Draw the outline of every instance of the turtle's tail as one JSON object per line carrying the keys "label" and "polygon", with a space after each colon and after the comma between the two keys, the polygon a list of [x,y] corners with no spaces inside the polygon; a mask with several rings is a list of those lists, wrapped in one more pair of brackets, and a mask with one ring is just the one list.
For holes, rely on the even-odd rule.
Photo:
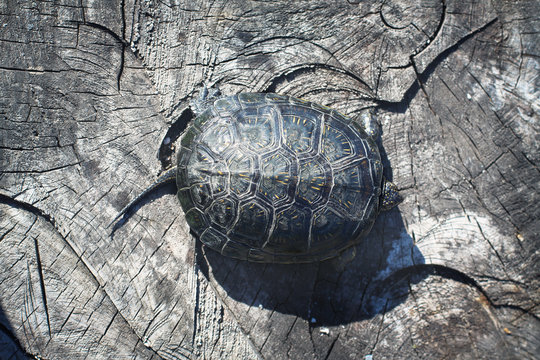
{"label": "turtle's tail", "polygon": [[132,208],[134,206],[142,200],[146,196],[157,188],[165,184],[173,182],[176,180],[176,172],[177,168],[173,167],[161,175],[157,180],[131,201],[127,204],[111,222],[107,227],[108,228],[115,223],[122,217],[129,212]]}

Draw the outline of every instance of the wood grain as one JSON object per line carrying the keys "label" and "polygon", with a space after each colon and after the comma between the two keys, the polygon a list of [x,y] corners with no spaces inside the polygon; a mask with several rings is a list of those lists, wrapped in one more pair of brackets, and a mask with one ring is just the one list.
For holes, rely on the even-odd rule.
{"label": "wood grain", "polygon": [[[321,359],[408,358],[537,358],[540,351],[539,291],[540,177],[539,3],[534,1],[413,0],[390,1],[163,1],[57,2],[11,0],[0,2],[0,358]],[[374,110],[382,126],[382,150],[387,176],[397,183],[406,200],[398,208],[381,215],[365,242],[334,260],[304,265],[253,264],[224,258],[204,248],[191,235],[172,188],[164,187],[145,199],[113,233],[107,226],[118,211],[172,164],[179,137],[193,116],[188,105],[204,84],[218,85],[226,95],[245,91],[280,92],[330,106],[356,119],[366,109]]]}

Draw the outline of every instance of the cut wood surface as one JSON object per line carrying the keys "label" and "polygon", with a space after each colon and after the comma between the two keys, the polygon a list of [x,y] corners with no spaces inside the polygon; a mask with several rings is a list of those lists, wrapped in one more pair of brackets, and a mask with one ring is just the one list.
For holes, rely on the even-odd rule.
{"label": "cut wood surface", "polygon": [[[0,358],[79,359],[363,359],[369,354],[375,359],[527,359],[540,358],[540,167],[540,3],[536,1],[407,0],[385,1],[186,1],[182,0],[60,1],[0,0]],[[172,186],[159,188],[144,199],[112,233],[109,224],[121,209],[174,163],[181,133],[193,118],[189,105],[204,85],[218,85],[223,93],[277,92],[321,103],[356,119],[366,109],[373,110],[381,124],[385,175],[397,183],[405,199],[399,207],[380,215],[366,241],[335,259],[302,265],[255,264],[222,257],[192,237]]]}

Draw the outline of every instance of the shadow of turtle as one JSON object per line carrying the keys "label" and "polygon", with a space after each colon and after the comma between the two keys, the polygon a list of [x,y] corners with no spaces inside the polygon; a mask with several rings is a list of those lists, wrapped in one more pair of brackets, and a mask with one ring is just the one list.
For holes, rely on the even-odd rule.
{"label": "shadow of turtle", "polygon": [[313,325],[322,326],[340,325],[372,317],[389,310],[400,304],[407,298],[410,284],[420,281],[425,275],[414,270],[416,266],[424,264],[424,258],[415,245],[413,239],[407,234],[400,214],[397,209],[380,214],[370,233],[361,243],[346,251],[339,257],[321,262],[308,264],[259,264],[227,258],[198,244],[205,256],[198,256],[197,261],[205,276],[220,286],[231,299],[255,307],[263,308],[286,314],[290,314],[306,319]]}
{"label": "shadow of turtle", "polygon": [[[418,282],[427,276],[427,271],[420,270],[425,263],[424,258],[414,243],[414,239],[407,233],[403,219],[397,207],[389,211],[380,213],[370,233],[357,245],[345,251],[336,258],[316,263],[306,264],[259,264],[227,258],[212,250],[208,250],[197,241],[198,247],[205,256],[198,256],[197,261],[201,269],[207,278],[214,281],[234,300],[248,305],[297,316],[308,320],[310,324],[320,326],[341,325],[373,317],[395,307],[407,299],[410,284]],[[377,142],[386,179],[392,180],[393,176],[391,165],[379,136]]]}
{"label": "shadow of turtle", "polygon": [[[397,207],[389,211],[380,213],[370,233],[357,245],[350,248],[336,258],[320,262],[304,264],[272,264],[256,263],[228,258],[202,245],[201,241],[196,241],[197,264],[206,278],[222,288],[231,300],[249,305],[303,318],[309,321],[312,325],[321,326],[340,325],[374,317],[395,307],[407,299],[410,283],[417,283],[429,274],[423,267],[425,262],[413,239],[406,231],[401,214]],[[146,196],[132,211],[165,194],[175,192],[175,184],[168,184]]]}
{"label": "shadow of turtle", "polygon": [[0,359],[25,359],[30,357],[28,353],[26,353],[18,339],[15,334],[15,332],[6,315],[0,305]]}

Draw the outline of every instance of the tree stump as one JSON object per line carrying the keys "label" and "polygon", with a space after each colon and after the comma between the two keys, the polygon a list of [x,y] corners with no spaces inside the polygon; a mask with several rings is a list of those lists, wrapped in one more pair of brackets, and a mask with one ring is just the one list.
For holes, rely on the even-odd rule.
{"label": "tree stump", "polygon": [[[376,1],[182,1],[6,1],[0,1],[0,358],[281,359],[456,358],[538,358],[540,351],[539,291],[540,181],[540,107],[539,58],[540,4],[536,1],[460,1],[456,0]],[[188,105],[204,85],[218,85],[226,95],[241,92],[277,92],[321,103],[356,119],[367,108],[375,112],[382,126],[382,148],[388,176],[398,185],[406,200],[397,208],[380,216],[366,241],[338,258],[318,263],[295,265],[255,264],[224,258],[205,248],[191,236],[173,188],[162,187],[146,198],[114,233],[108,226],[119,210],[174,163],[180,135],[194,115]]]}

